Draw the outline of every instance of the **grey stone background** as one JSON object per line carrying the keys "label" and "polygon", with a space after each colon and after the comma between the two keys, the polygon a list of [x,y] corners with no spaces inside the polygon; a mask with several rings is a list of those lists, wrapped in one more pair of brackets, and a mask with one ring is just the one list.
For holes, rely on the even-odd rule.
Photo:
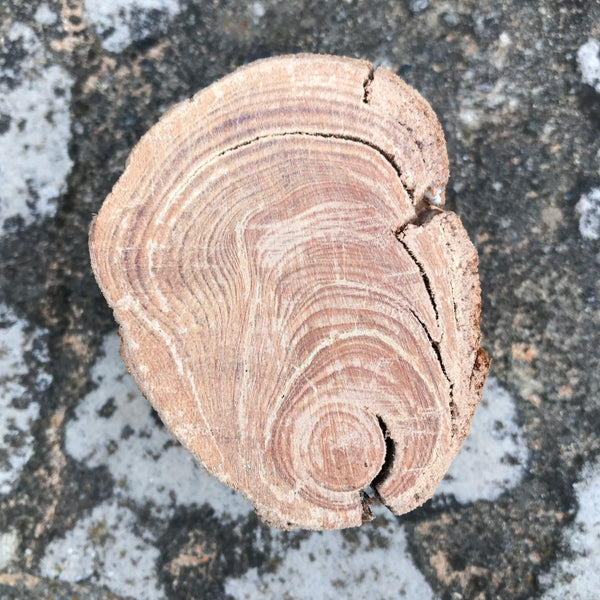
{"label": "grey stone background", "polygon": [[[600,4],[596,1],[549,2],[442,0],[316,2],[307,0],[241,2],[186,0],[0,0],[0,598],[172,599],[494,598],[595,599],[600,593],[600,393],[599,389],[600,135]],[[447,207],[458,212],[480,252],[484,344],[493,359],[491,375],[467,441],[432,501],[401,518],[379,509],[374,523],[341,532],[280,532],[260,524],[247,502],[200,471],[164,430],[124,370],[117,353],[115,323],[92,277],[87,250],[87,226],[122,170],[130,148],[166,109],[242,64],[261,57],[301,51],[340,54],[364,58],[395,71],[430,100],[446,132],[451,170]]]}

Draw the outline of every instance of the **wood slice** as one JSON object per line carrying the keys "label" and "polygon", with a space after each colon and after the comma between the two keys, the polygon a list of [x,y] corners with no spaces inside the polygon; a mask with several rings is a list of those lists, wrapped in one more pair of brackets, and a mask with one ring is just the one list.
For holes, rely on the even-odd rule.
{"label": "wood slice", "polygon": [[456,214],[441,210],[448,173],[443,130],[426,100],[394,75],[362,61],[328,56],[299,55],[262,60],[238,70],[170,110],[134,147],[124,172],[91,225],[90,248],[94,274],[120,326],[122,359],[168,428],[210,473],[247,496],[265,522],[281,528],[331,529],[358,525],[369,518],[367,486],[397,515],[409,511],[430,498],[468,432],[470,419],[479,401],[489,361],[479,346],[480,297],[476,252]]}

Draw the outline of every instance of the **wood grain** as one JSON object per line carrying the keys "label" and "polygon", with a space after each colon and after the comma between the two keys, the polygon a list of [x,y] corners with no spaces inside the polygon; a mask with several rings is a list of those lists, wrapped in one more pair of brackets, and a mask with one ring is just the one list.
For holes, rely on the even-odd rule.
{"label": "wood grain", "polygon": [[262,519],[275,526],[326,529],[358,525],[370,517],[365,487],[371,485],[382,502],[399,515],[429,499],[468,432],[469,422],[479,400],[489,362],[480,347],[477,254],[457,216],[441,209],[448,172],[444,137],[433,111],[418,93],[392,74],[361,61],[329,56],[298,55],[260,61],[238,70],[170,110],[134,147],[125,170],[90,227],[90,253],[95,276],[120,326],[122,357],[141,390],[169,429],[208,471],[249,498]]}

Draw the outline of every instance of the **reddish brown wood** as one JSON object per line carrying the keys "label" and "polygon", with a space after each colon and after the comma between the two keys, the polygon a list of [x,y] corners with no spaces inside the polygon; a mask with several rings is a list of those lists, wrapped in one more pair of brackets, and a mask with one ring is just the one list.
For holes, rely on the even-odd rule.
{"label": "reddish brown wood", "polygon": [[430,498],[466,435],[487,371],[487,357],[479,346],[480,297],[476,252],[457,216],[441,209],[448,173],[444,137],[434,113],[423,97],[391,73],[361,61],[327,56],[301,55],[264,60],[240,69],[169,111],[140,141],[90,229],[90,251],[95,276],[120,326],[122,357],[141,389],[171,431],[208,471],[249,498],[262,519],[276,527],[337,528],[358,525],[369,516],[364,488],[371,484],[383,503],[400,515]]}

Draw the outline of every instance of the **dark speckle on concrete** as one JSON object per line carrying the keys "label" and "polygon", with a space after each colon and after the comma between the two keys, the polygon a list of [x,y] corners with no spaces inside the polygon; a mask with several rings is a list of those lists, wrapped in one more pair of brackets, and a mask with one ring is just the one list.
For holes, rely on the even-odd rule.
{"label": "dark speckle on concrete", "polygon": [[[594,73],[593,52],[578,60],[578,50],[591,39],[600,43],[600,5],[593,2],[526,3],[459,0],[450,2],[355,0],[339,3],[276,0],[209,2],[190,0],[87,2],[80,0],[7,0],[0,9],[0,151],[6,152],[12,169],[0,174],[0,598],[246,598],[388,597],[459,598],[595,598],[600,550],[593,500],[600,492],[600,256],[595,189],[600,188],[600,93],[581,73]],[[396,72],[428,98],[444,127],[451,164],[446,206],[459,214],[480,254],[483,344],[492,358],[493,398],[504,401],[478,409],[490,427],[482,434],[475,422],[464,461],[449,476],[445,490],[412,514],[397,518],[381,514],[361,529],[335,533],[278,532],[260,523],[243,500],[190,465],[136,392],[116,355],[115,324],[91,273],[87,248],[88,225],[121,172],[130,149],[170,106],[240,66],[261,57],[303,51],[362,57]],[[320,580],[319,597],[310,585],[317,573]],[[94,536],[104,526],[110,535]]]}

